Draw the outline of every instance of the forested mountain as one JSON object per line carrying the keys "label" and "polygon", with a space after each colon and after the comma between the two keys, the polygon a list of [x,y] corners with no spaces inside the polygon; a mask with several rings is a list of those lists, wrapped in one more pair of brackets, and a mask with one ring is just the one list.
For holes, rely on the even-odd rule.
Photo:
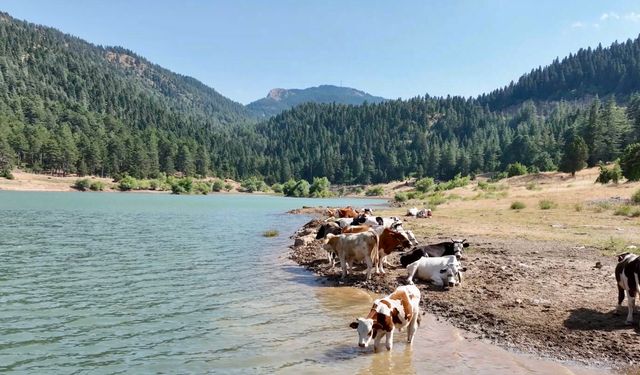
{"label": "forested mountain", "polygon": [[359,105],[365,102],[372,103],[379,103],[385,101],[386,99],[368,94],[362,91],[346,87],[341,87],[330,85],[322,85],[303,89],[272,89],[266,97],[253,102],[247,105],[247,109],[259,117],[271,117],[293,107],[307,102],[316,103],[330,103]]}
{"label": "forested mountain", "polygon": [[633,93],[640,90],[640,38],[622,43],[615,42],[609,48],[604,48],[600,45],[596,48],[581,49],[576,53],[562,59],[556,59],[549,65],[545,67],[539,67],[520,77],[518,81],[479,97],[481,103],[488,104],[491,109],[498,110],[523,103],[528,100],[541,101],[549,101],[581,99],[585,97],[604,96],[615,94],[618,99],[626,100]]}
{"label": "forested mountain", "polygon": [[[128,174],[142,179],[162,174],[209,175],[239,179],[256,176],[269,183],[324,176],[337,183],[359,183],[380,182],[412,176],[430,176],[447,180],[458,173],[501,171],[510,163],[521,162],[533,170],[553,170],[561,165],[568,145],[583,144],[588,148],[589,164],[616,159],[626,145],[640,138],[640,97],[630,94],[639,90],[637,58],[640,42],[636,40],[581,52],[524,76],[518,83],[477,98],[436,98],[428,96],[360,105],[311,103],[301,104],[260,123],[251,122],[244,107],[226,98],[194,79],[170,72],[124,49],[98,47],[56,30],[23,22],[2,14],[0,18],[0,171],[8,165],[17,165],[37,172],[91,174],[116,177]],[[561,99],[584,99],[577,105]]]}

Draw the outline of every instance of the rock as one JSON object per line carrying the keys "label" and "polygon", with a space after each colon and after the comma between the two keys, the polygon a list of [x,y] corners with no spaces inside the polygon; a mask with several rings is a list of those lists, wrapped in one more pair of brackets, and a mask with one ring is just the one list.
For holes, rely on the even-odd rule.
{"label": "rock", "polygon": [[631,250],[639,248],[635,245],[630,245],[626,247],[626,248]]}
{"label": "rock", "polygon": [[519,305],[521,305],[523,301],[521,300],[523,299],[518,298],[516,300],[515,298],[515,303]]}
{"label": "rock", "polygon": [[596,262],[595,267],[595,268],[599,269],[602,268],[602,264],[600,261]]}
{"label": "rock", "polygon": [[294,247],[299,247],[305,245],[305,242],[303,238],[296,238],[294,242]]}

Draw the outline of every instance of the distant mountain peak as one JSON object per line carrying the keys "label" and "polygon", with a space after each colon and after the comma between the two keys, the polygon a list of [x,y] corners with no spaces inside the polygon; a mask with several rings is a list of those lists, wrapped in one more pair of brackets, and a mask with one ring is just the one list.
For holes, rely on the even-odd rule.
{"label": "distant mountain peak", "polygon": [[302,89],[291,89],[277,88],[271,89],[266,97],[253,102],[247,105],[247,109],[259,117],[270,117],[278,114],[283,111],[298,105],[309,102],[318,103],[334,103],[356,105],[360,105],[365,102],[374,103],[379,103],[386,100],[385,98],[374,96],[363,91],[348,87],[344,87],[332,85],[321,85]]}

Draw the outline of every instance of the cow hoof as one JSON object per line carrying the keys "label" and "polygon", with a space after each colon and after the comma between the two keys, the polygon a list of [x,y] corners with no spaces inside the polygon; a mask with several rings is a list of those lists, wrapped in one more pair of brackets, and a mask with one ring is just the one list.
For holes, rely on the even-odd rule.
{"label": "cow hoof", "polygon": [[386,346],[386,349],[389,351],[393,350],[392,349],[392,347],[390,346]]}

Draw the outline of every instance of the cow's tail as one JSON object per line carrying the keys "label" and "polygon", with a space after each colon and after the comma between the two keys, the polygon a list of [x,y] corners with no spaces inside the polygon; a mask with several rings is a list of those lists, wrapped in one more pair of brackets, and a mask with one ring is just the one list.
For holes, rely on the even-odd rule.
{"label": "cow's tail", "polygon": [[625,297],[625,292],[623,288],[618,284],[618,305],[621,305]]}

